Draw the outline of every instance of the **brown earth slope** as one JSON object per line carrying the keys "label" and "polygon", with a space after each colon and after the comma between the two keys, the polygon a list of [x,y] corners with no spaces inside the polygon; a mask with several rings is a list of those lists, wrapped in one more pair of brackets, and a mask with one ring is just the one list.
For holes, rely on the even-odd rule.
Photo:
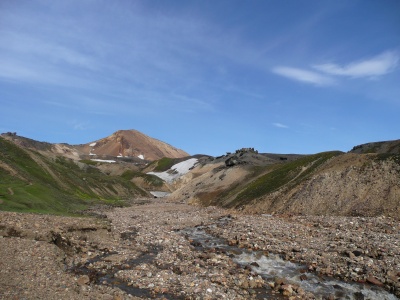
{"label": "brown earth slope", "polygon": [[277,161],[261,166],[255,166],[244,163],[232,166],[221,163],[200,165],[184,176],[181,186],[168,198],[172,201],[183,201],[194,204],[203,205],[215,205],[232,208],[238,208],[251,213],[288,213],[310,215],[374,216],[384,215],[398,218],[400,214],[400,156],[393,154],[363,154],[331,152],[299,157],[292,161]]}
{"label": "brown earth slope", "polygon": [[138,157],[142,156],[146,160],[156,160],[164,157],[179,158],[189,156],[189,154],[166,143],[150,137],[136,130],[120,130],[105,138],[89,143],[82,145],[75,145],[74,147],[86,155],[100,155],[119,156]]}
{"label": "brown earth slope", "polygon": [[353,147],[353,149],[349,152],[361,154],[370,153],[381,153],[400,154],[400,140],[394,140],[390,141],[374,142],[358,145]]}
{"label": "brown earth slope", "polygon": [[150,161],[160,159],[164,157],[175,158],[180,158],[190,156],[186,152],[154,138],[148,136],[136,130],[120,130],[107,137],[89,143],[78,145],[71,145],[64,143],[50,143],[38,141],[10,133],[5,133],[1,134],[2,137],[13,142],[21,147],[37,151],[45,155],[54,157],[61,155],[65,157],[77,160],[84,158],[94,158],[115,157],[120,156],[133,158],[138,161],[145,160]]}
{"label": "brown earth slope", "polygon": [[400,163],[394,159],[381,159],[377,154],[356,154],[348,153],[333,158],[322,166],[310,176],[297,185],[290,187],[284,186],[280,189],[250,202],[246,207],[246,211],[274,213],[273,212],[311,215],[377,216],[382,215],[400,217]]}

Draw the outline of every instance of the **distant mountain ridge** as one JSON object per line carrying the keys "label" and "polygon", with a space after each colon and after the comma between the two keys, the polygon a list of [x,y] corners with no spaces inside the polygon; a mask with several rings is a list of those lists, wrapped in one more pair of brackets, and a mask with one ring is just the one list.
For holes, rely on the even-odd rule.
{"label": "distant mountain ridge", "polygon": [[[92,204],[108,202],[118,203],[123,199],[133,199],[162,193],[169,194],[167,200],[206,206],[212,205],[247,211],[252,213],[360,216],[388,216],[400,218],[400,140],[369,143],[353,147],[349,152],[332,151],[306,155],[260,153],[253,148],[244,148],[216,157],[205,155],[190,156],[185,152],[165,143],[147,136],[135,130],[121,130],[105,138],[82,145],[52,144],[18,136],[14,133],[1,134],[0,142],[0,210],[58,212],[79,210]],[[177,165],[187,166],[184,172],[177,170]]]}
{"label": "distant mountain ridge", "polygon": [[184,201],[191,204],[207,206],[212,205],[243,210],[251,213],[280,214],[328,215],[357,216],[377,216],[382,215],[400,218],[400,154],[399,150],[400,140],[383,142],[371,143],[354,147],[358,153],[334,151],[305,155],[290,156],[282,154],[276,155],[253,153],[247,150],[215,158],[198,165],[181,179],[181,183],[175,183],[176,189],[169,197],[169,201]]}
{"label": "distant mountain ridge", "polygon": [[136,157],[147,160],[156,160],[164,157],[175,158],[179,158],[189,156],[189,154],[182,150],[154,138],[148,136],[136,130],[120,130],[107,137],[82,145],[74,145],[78,152],[92,156],[105,155],[120,157]]}
{"label": "distant mountain ridge", "polygon": [[24,137],[19,136],[15,133],[8,132],[1,135],[5,138],[11,140],[16,144],[29,149],[39,151],[43,153],[51,153],[57,155],[62,155],[69,158],[77,160],[84,158],[121,157],[135,158],[141,160],[154,161],[164,157],[173,158],[180,158],[190,156],[187,152],[164,142],[148,136],[136,130],[120,130],[104,138],[84,144],[76,145],[71,145],[64,143],[57,143],[53,144],[46,142],[40,142]]}
{"label": "distant mountain ridge", "polygon": [[371,153],[384,154],[382,153],[391,154],[400,154],[400,140],[390,140],[392,141],[387,141],[375,142],[367,143],[355,146],[353,148],[350,152],[355,153],[362,154]]}

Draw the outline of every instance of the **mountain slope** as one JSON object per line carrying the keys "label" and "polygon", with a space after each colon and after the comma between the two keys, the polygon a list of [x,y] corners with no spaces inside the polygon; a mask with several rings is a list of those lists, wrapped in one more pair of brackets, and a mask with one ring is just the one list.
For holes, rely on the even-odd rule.
{"label": "mountain slope", "polygon": [[[44,143],[13,135],[0,136],[0,209],[62,213],[81,209],[92,203],[147,196],[153,191],[172,192],[167,201],[183,201],[198,205],[215,205],[257,213],[285,213],[326,215],[369,216],[383,215],[400,217],[400,141],[370,143],[354,147],[352,151],[346,153],[335,151],[307,155],[285,154],[260,154],[252,148],[245,148],[217,157],[204,155],[188,156],[182,151],[162,142],[147,137],[136,131],[119,131],[109,137],[89,144],[77,146]],[[137,153],[153,153],[154,157],[163,157],[150,163],[137,157],[121,158],[113,164],[88,160],[80,160],[82,151],[105,157],[114,157],[115,151],[123,155],[145,155]],[[186,167],[184,171],[180,170],[181,165]],[[86,154],[87,159],[94,156]],[[181,156],[175,159],[172,155]]]}
{"label": "mountain slope", "polygon": [[[212,162],[194,169],[192,173],[197,173],[193,182],[183,187],[172,196],[179,199],[179,195],[185,195],[189,202],[199,203],[205,205],[217,205],[236,208],[244,205],[255,198],[275,190],[288,183],[296,179],[298,180],[303,177],[319,164],[332,156],[336,155],[340,152],[334,152],[316,155],[307,156],[301,155],[282,155],[250,153],[246,152],[239,156],[235,154],[230,154],[218,159],[213,160]],[[232,166],[233,161],[237,164]],[[308,166],[313,164],[313,168]]]}
{"label": "mountain slope", "polygon": [[117,156],[138,157],[147,160],[156,160],[164,157],[175,158],[179,158],[189,156],[189,154],[166,143],[150,137],[136,130],[120,130],[105,138],[82,145],[75,145],[74,147],[83,154],[95,156],[100,156],[105,155],[117,157]]}
{"label": "mountain slope", "polygon": [[398,218],[400,214],[400,155],[380,154],[357,154],[349,153],[337,156],[323,164],[306,178],[295,185],[285,185],[274,192],[267,193],[246,203],[246,210],[254,211],[303,214],[324,215],[369,216],[385,215]]}
{"label": "mountain slope", "polygon": [[0,136],[0,210],[8,210],[41,212],[60,213],[67,213],[86,208],[89,204],[98,203],[113,203],[118,200],[133,197],[142,197],[148,195],[147,193],[129,181],[117,176],[106,176],[95,167],[74,161],[61,156],[57,157],[47,157],[36,151],[24,148]]}
{"label": "mountain slope", "polygon": [[400,154],[400,140],[393,140],[391,141],[373,142],[359,145],[354,147],[353,148],[350,152],[353,153],[363,154],[368,153],[383,153],[396,154]]}
{"label": "mountain slope", "polygon": [[326,215],[366,216],[386,215],[396,217],[400,217],[400,155],[391,153],[369,154],[344,153],[336,151],[304,156],[294,156],[288,161],[284,155],[275,155],[281,159],[272,160],[259,165],[251,165],[248,160],[238,161],[237,165],[230,166],[231,156],[224,156],[225,162],[210,162],[196,167],[181,179],[186,181],[170,196],[170,201],[179,201],[183,200],[189,203],[204,205],[215,205],[243,210],[255,213],[284,213]]}

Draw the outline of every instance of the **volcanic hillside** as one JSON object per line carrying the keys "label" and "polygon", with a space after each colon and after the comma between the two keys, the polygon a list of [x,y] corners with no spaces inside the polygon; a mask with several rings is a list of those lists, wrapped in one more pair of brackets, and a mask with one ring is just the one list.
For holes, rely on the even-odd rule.
{"label": "volcanic hillside", "polygon": [[354,153],[363,154],[369,153],[390,154],[400,154],[400,140],[393,140],[391,141],[373,142],[359,145],[354,147],[353,148],[350,152]]}
{"label": "volcanic hillside", "polygon": [[[147,192],[122,176],[116,176],[105,174],[96,166],[102,164],[90,161],[86,163],[67,158],[60,155],[56,156],[50,150],[53,145],[16,137],[12,139],[0,136],[0,210],[4,210],[32,212],[69,214],[86,208],[94,204],[121,204],[122,200],[150,196]],[[20,145],[21,142],[32,147],[41,148],[40,152]]]}
{"label": "volcanic hillside", "polygon": [[128,157],[136,157],[151,161],[160,159],[164,157],[175,158],[179,158],[189,156],[189,154],[166,143],[150,137],[136,130],[120,130],[107,137],[82,145],[77,145],[73,146],[81,153],[94,157],[99,156]]}
{"label": "volcanic hillside", "polygon": [[[400,141],[375,142],[357,146],[347,153],[336,151],[325,152],[308,155],[259,153],[254,148],[243,148],[219,157],[204,155],[190,156],[183,151],[133,130],[123,130],[94,142],[83,145],[53,144],[35,141],[12,133],[3,134],[0,141],[0,209],[13,210],[23,210],[56,211],[66,203],[75,203],[74,207],[105,199],[119,200],[147,196],[155,192],[172,193],[164,200],[183,202],[204,206],[213,205],[259,213],[285,213],[323,215],[374,216],[381,215],[398,217],[400,213]],[[191,165],[184,173],[176,166],[187,165]]]}
{"label": "volcanic hillside", "polygon": [[337,151],[324,152],[311,155],[299,156],[259,154],[252,151],[247,151],[231,154],[204,162],[198,165],[175,184],[177,188],[169,197],[170,201],[183,201],[194,204],[205,205],[214,205],[239,209],[255,213],[283,213],[323,215],[367,216],[383,215],[396,217],[400,216],[400,156],[393,145],[399,144],[399,140],[387,142],[372,143],[357,148],[369,149],[371,144],[380,153],[345,153]]}

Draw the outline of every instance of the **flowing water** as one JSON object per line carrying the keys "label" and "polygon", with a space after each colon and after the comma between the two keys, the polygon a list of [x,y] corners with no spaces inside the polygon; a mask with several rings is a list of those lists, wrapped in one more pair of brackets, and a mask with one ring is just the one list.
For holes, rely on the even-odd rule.
{"label": "flowing water", "polygon": [[250,267],[253,272],[261,276],[267,281],[273,281],[277,277],[286,279],[290,282],[300,286],[304,290],[312,293],[319,299],[326,299],[333,295],[336,299],[363,300],[374,300],[378,299],[383,300],[394,300],[398,299],[395,295],[391,294],[383,289],[372,285],[341,281],[330,277],[321,277],[314,273],[304,273],[305,266],[287,261],[283,260],[279,255],[273,254],[266,255],[261,251],[248,251],[234,246],[230,246],[225,240],[210,235],[206,231],[209,226],[223,225],[224,223],[229,222],[229,218],[224,217],[217,222],[219,223],[206,226],[198,226],[194,228],[187,228],[181,231],[186,236],[193,241],[193,245],[198,249],[207,248],[215,248],[222,249],[238,264],[244,267]]}

